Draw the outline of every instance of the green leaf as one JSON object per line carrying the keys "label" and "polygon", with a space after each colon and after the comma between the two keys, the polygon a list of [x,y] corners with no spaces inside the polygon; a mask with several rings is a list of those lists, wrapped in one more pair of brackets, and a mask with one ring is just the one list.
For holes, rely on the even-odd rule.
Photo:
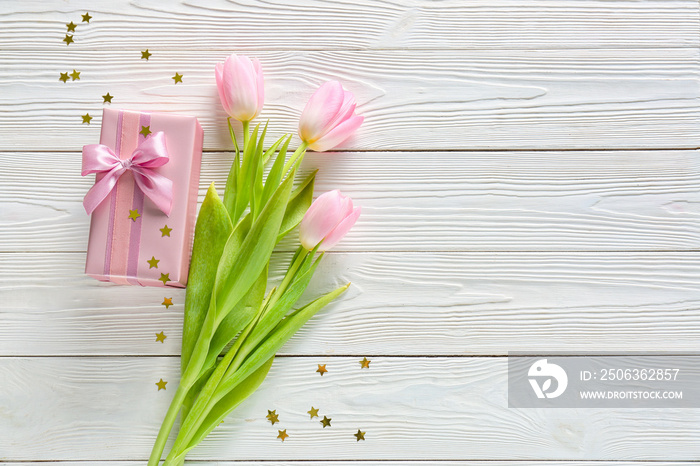
{"label": "green leaf", "polygon": [[349,283],[329,293],[318,298],[285,318],[277,326],[233,374],[227,374],[225,379],[221,381],[213,398],[217,402],[237,387],[239,383],[255,371],[278,351],[296,331],[300,328],[315,314],[346,290],[350,285]]}
{"label": "green leaf", "polygon": [[280,150],[271,169],[266,179],[262,196],[262,202],[266,203],[279,184],[283,174],[283,170],[286,158],[286,154],[291,140],[291,136],[289,136]]}
{"label": "green leaf", "polygon": [[187,452],[196,446],[212,431],[224,420],[226,416],[257,390],[266,377],[274,361],[274,357],[272,357],[263,364],[238,385],[236,390],[219,400],[216,404],[210,411],[186,449],[170,460],[174,462],[183,460]]}
{"label": "green leaf", "polygon": [[278,188],[253,224],[240,246],[236,241],[230,239],[225,246],[217,272],[213,297],[216,311],[217,323],[221,321],[235,306],[248,291],[267,265],[277,240],[277,236],[288,200],[293,182],[294,171],[287,178]]}
{"label": "green leaf", "polygon": [[305,291],[323,255],[319,256],[318,260],[313,261],[313,254],[309,254],[304,260],[296,275],[291,283],[278,299],[265,313],[245,340],[240,350],[243,354],[247,354],[255,348],[280,322]]}
{"label": "green leaf", "polygon": [[214,285],[218,264],[225,246],[233,229],[228,213],[217,193],[213,182],[207,192],[201,207],[195,228],[195,236],[189,272],[189,277],[185,300],[181,365],[183,372],[188,363],[210,304],[212,289]]}
{"label": "green leaf", "polygon": [[236,205],[232,219],[234,224],[243,213],[250,202],[251,182],[251,166],[255,153],[257,147],[258,133],[260,125],[258,124],[254,130],[252,136],[247,142],[244,148],[242,164],[237,181],[237,187],[235,203]]}
{"label": "green leaf", "polygon": [[265,294],[267,284],[268,268],[265,267],[258,279],[253,285],[245,296],[239,302],[235,307],[222,321],[218,327],[210,344],[209,353],[205,365],[205,369],[213,366],[217,358],[225,348],[236,336],[252,319],[261,307]]}
{"label": "green leaf", "polygon": [[285,213],[280,229],[277,240],[278,242],[291,231],[298,226],[312,203],[315,177],[318,170],[314,170],[291,195]]}
{"label": "green leaf", "polygon": [[[228,126],[231,138],[234,144],[235,150],[235,156],[228,176],[224,193],[224,204],[231,217],[233,217],[236,204],[236,194],[240,168],[240,152],[232,125],[229,116],[228,121]],[[237,217],[234,221],[238,221]]]}
{"label": "green leaf", "polygon": [[256,150],[252,159],[250,172],[252,177],[250,187],[251,191],[250,198],[250,210],[253,215],[253,219],[255,219],[262,208],[261,200],[263,187],[262,184],[264,166],[262,161],[263,155],[264,141],[268,126],[269,121],[267,122],[257,143]]}

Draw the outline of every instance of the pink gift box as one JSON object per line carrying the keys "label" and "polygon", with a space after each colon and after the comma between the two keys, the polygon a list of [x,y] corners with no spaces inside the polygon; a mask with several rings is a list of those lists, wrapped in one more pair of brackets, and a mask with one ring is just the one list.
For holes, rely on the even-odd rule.
{"label": "pink gift box", "polygon": [[[173,286],[182,287],[186,285],[196,217],[196,207],[202,149],[203,130],[195,117],[157,113],[143,113],[120,110],[103,109],[100,143],[107,146],[122,160],[129,159],[136,148],[151,133],[164,132],[169,160],[163,166],[153,169],[173,182],[173,195],[170,216],[163,213],[137,186],[131,171],[124,172],[114,188],[92,213],[85,273],[104,282],[148,286]],[[96,174],[96,182],[106,175]]]}

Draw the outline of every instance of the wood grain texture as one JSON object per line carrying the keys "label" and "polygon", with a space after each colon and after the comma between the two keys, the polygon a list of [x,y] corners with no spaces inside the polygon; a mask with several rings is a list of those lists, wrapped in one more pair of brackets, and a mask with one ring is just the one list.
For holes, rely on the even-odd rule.
{"label": "wood grain texture", "polygon": [[[519,460],[489,460],[488,466],[621,466],[693,466],[698,463],[694,461],[588,461],[561,461],[539,460],[535,461]],[[270,460],[246,461],[193,461],[187,460],[187,466],[258,466],[262,464],[266,466],[287,466],[291,464],[295,466],[318,466],[328,460],[305,460],[290,462]],[[420,461],[408,460],[402,461],[382,460],[381,466],[421,466],[434,465],[436,460],[426,460]],[[142,462],[125,460],[127,461],[91,461],[90,464],[96,466],[143,466]],[[359,460],[343,461],[332,461],[333,466],[358,466],[375,465],[376,461],[369,460],[367,461]],[[446,464],[458,466],[482,466],[485,462],[481,460],[472,461],[468,460],[451,460]],[[46,462],[0,462],[0,466],[46,466]],[[63,461],[51,461],[59,466],[85,466],[85,462]]]}
{"label": "wood grain texture", "polygon": [[[478,251],[687,250],[700,248],[700,159],[697,151],[590,151],[586,152],[486,152],[360,153],[308,154],[302,167],[304,172],[318,168],[316,194],[338,188],[364,208],[360,222],[334,250],[347,251]],[[93,177],[80,178],[80,153],[0,152],[0,251],[85,251],[90,222],[82,206],[82,198],[93,182]],[[205,153],[200,181],[200,201],[212,180],[223,190],[231,161],[232,153]],[[280,247],[284,250],[296,250],[296,233]]]}
{"label": "wood grain texture", "polygon": [[[518,459],[639,460],[690,461],[700,456],[700,410],[676,409],[513,409],[507,407],[506,358],[373,358],[370,369],[360,369],[357,358],[314,358],[278,358],[263,386],[208,437],[192,455],[192,459],[265,460],[445,460]],[[0,380],[5,380],[0,413],[6,426],[2,454],[5,460],[145,460],[175,387],[180,363],[174,358],[0,358]],[[324,429],[306,413],[312,405],[333,420],[330,428]],[[280,423],[273,426],[264,418],[268,409],[277,411]],[[359,428],[367,432],[365,442],[357,442],[353,435]],[[315,371],[318,364],[327,364],[328,373],[321,378]],[[278,429],[286,429],[290,436],[284,443],[277,439]],[[155,383],[161,378],[169,382],[165,391],[157,391]]]}
{"label": "wood grain texture", "polygon": [[[358,111],[367,118],[361,129],[341,149],[363,150],[587,149],[640,148],[700,148],[700,98],[698,48],[669,49],[531,50],[435,50],[258,52],[266,74],[266,106],[259,120],[272,119],[271,136],[296,132],[298,115],[315,88],[325,80],[338,79],[357,96]],[[230,149],[225,117],[219,103],[213,73],[214,65],[227,55],[218,51],[170,50],[160,52],[157,59],[140,60],[138,49],[105,51],[63,48],[49,54],[42,50],[6,50],[0,57],[0,126],[6,131],[0,141],[0,150],[80,150],[84,144],[98,141],[103,94],[114,94],[113,105],[120,108],[193,114],[199,118],[205,130],[206,150]],[[81,72],[80,81],[59,82],[59,73],[76,69]],[[171,78],[177,72],[184,74],[183,84],[175,84]],[[80,117],[87,112],[95,117],[88,127]]]}
{"label": "wood grain texture", "polygon": [[[416,0],[351,1],[347,0],[235,1],[215,0],[193,3],[175,0],[166,4],[155,0],[132,2],[95,1],[79,5],[60,1],[25,1],[5,3],[0,21],[0,42],[5,48],[53,50],[66,44],[61,42],[66,30],[64,24],[72,20],[78,23],[73,47],[113,50],[117,48],[149,48],[153,51],[172,49],[238,50],[424,48],[516,48],[531,49],[616,47],[625,48],[652,47],[696,47],[698,43],[699,21],[696,2],[692,0],[596,1],[581,0],[559,1],[533,0],[525,3],[512,0],[439,1]],[[85,11],[77,8],[89,8],[93,18],[89,24],[79,24],[80,17]]]}
{"label": "wood grain texture", "polygon": [[[331,253],[326,257],[302,302],[349,281],[354,284],[341,298],[311,320],[282,350],[284,355],[347,354],[434,355],[503,355],[511,351],[640,351],[657,348],[669,351],[696,351],[700,320],[700,253],[535,253]],[[1,254],[0,264],[0,355],[179,355],[184,291],[179,289],[124,287],[100,282],[83,275],[84,254]],[[291,254],[273,257],[273,280],[278,279]],[[164,343],[155,343],[155,334],[163,330],[168,337]],[[174,306],[167,309],[161,305],[164,296],[173,297]]]}

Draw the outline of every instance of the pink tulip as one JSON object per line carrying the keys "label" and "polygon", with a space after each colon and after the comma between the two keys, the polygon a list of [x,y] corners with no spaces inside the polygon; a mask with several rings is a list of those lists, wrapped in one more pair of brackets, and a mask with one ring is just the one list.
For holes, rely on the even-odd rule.
{"label": "pink tulip", "polygon": [[217,87],[222,105],[228,115],[239,121],[250,121],[258,115],[263,107],[264,97],[264,91],[263,74],[259,61],[245,56],[239,56],[232,54],[222,63],[217,63],[215,69]]}
{"label": "pink tulip", "polygon": [[331,248],[340,241],[355,223],[360,215],[361,207],[353,207],[353,203],[350,198],[341,194],[339,190],[335,190],[323,194],[314,201],[301,221],[299,233],[301,243],[306,250],[311,250],[322,241],[319,251],[325,251]]}
{"label": "pink tulip", "polygon": [[309,148],[316,151],[324,151],[334,148],[344,141],[362,124],[364,117],[354,114],[356,104],[354,96],[351,92],[343,90],[342,85],[336,81],[329,81],[320,86],[307,103],[301,115],[299,125],[299,135]]}

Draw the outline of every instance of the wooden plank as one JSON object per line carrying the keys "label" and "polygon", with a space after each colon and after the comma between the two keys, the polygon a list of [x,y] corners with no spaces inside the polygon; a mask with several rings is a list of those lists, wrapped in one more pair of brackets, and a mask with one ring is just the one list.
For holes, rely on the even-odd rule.
{"label": "wooden plank", "polygon": [[248,50],[315,49],[460,48],[519,48],[528,49],[618,47],[694,47],[698,45],[698,25],[697,2],[691,0],[599,1],[577,0],[570,1],[534,0],[524,3],[513,0],[431,1],[427,0],[353,1],[346,0],[318,1],[292,0],[230,2],[218,0],[194,4],[182,1],[168,2],[167,7],[155,0],[125,3],[99,0],[79,6],[89,8],[92,19],[89,24],[80,22],[84,10],[78,10],[77,5],[58,0],[48,1],[33,0],[5,4],[0,22],[0,41],[5,49],[54,49],[65,45],[61,40],[66,32],[65,24],[71,20],[78,24],[72,48],[92,48],[112,51],[118,48],[144,49],[148,47],[156,53],[164,49]]}
{"label": "wooden plank", "polygon": [[[695,48],[668,49],[540,50],[427,50],[275,52],[258,52],[266,74],[267,104],[259,120],[272,119],[271,136],[296,132],[298,116],[315,87],[329,79],[339,79],[358,97],[358,111],[366,117],[365,125],[341,148],[363,150],[589,149],[700,148],[699,50]],[[140,60],[137,53],[116,48],[110,51],[63,48],[48,54],[46,50],[6,50],[0,58],[0,126],[6,130],[0,141],[0,150],[80,150],[84,144],[98,141],[103,94],[112,93],[114,107],[192,114],[200,118],[205,130],[205,147],[209,150],[231,149],[225,119],[218,100],[213,74],[214,64],[226,56],[220,51],[171,50],[160,52],[158,59]],[[59,73],[75,69],[81,72],[80,81],[59,82]],[[184,74],[183,83],[175,85],[171,77],[177,72]],[[85,112],[95,117],[89,126],[81,122]]]}
{"label": "wooden plank", "polygon": [[[488,459],[555,460],[635,460],[692,461],[700,455],[700,411],[683,409],[512,409],[507,407],[506,358],[373,358],[369,369],[361,369],[357,358],[311,358],[278,358],[262,387],[224,422],[192,455],[192,459],[253,460],[479,460]],[[0,358],[0,370],[3,455],[5,461],[146,459],[160,423],[177,383],[180,362],[175,358]],[[331,428],[324,428],[306,413],[313,406],[332,419]],[[272,426],[265,418],[268,409],[279,413],[279,424]],[[278,429],[285,429],[290,437],[284,443],[277,439]],[[327,364],[328,373],[321,377],[315,371],[318,364]],[[365,442],[357,442],[353,435],[359,429],[366,432]],[[161,378],[169,383],[159,392],[155,384]]]}
{"label": "wooden plank", "polygon": [[[698,462],[662,461],[636,461],[632,462],[624,461],[556,461],[543,460],[533,461],[511,460],[495,461],[489,460],[488,466],[623,466],[693,466]],[[193,461],[187,460],[187,466],[258,466],[262,463],[267,466],[288,466],[290,462],[262,460],[249,462],[245,461]],[[412,461],[385,461],[380,462],[384,466],[418,466],[435,465],[434,460]],[[143,466],[143,462],[131,461],[91,461],[92,466]],[[334,461],[333,466],[354,466],[375,465],[376,461],[351,460],[353,461]],[[449,464],[457,466],[480,466],[484,464],[483,460],[472,461],[466,460],[450,460]],[[0,466],[45,466],[47,462],[0,462]],[[51,461],[59,466],[85,466],[84,462],[64,461]],[[305,461],[294,461],[294,466],[318,466],[320,461]]]}
{"label": "wooden plank", "polygon": [[[312,297],[349,281],[354,284],[339,300],[311,320],[281,351],[287,355],[345,354],[404,355],[503,355],[511,351],[622,351],[661,348],[670,351],[696,351],[700,322],[700,253],[492,253],[331,253],[326,257],[302,302],[308,302]],[[51,254],[0,254],[0,355],[179,355],[184,291],[179,289],[124,287],[100,282],[83,275],[84,254],[55,253]],[[278,280],[291,254],[275,255],[271,282]],[[165,343],[155,342],[155,334],[163,330],[167,336]],[[168,309],[161,305],[164,297],[172,297],[174,305]]]}
{"label": "wooden plank", "polygon": [[[318,167],[316,193],[337,189],[353,197],[363,208],[362,217],[354,229],[335,249],[345,251],[509,251],[642,250],[684,250],[700,248],[700,223],[698,219],[700,164],[697,151],[589,151],[585,152],[480,152],[364,153],[308,154],[303,166],[304,173]],[[0,155],[0,251],[85,251],[90,221],[80,204],[94,177],[80,178],[80,153],[5,152]],[[204,157],[200,186],[200,201],[212,180],[222,190],[231,162],[231,153],[207,153]],[[283,250],[296,250],[296,233],[281,246]]]}

